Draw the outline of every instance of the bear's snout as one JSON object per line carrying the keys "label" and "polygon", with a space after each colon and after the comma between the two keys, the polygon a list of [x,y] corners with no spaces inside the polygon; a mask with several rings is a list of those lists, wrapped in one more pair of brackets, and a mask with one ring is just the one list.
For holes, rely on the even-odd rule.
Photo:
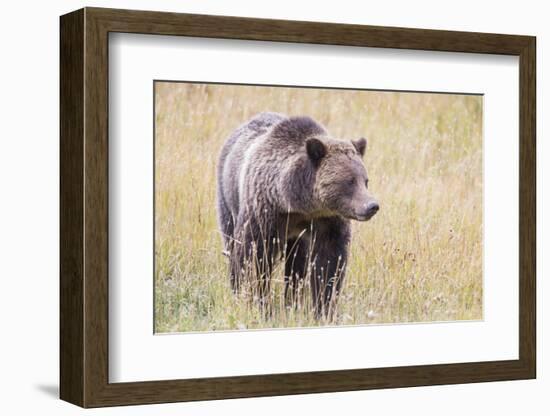
{"label": "bear's snout", "polygon": [[365,204],[364,205],[361,211],[357,213],[358,220],[361,221],[366,221],[372,218],[378,211],[380,207],[379,208],[379,204],[377,201],[373,200]]}

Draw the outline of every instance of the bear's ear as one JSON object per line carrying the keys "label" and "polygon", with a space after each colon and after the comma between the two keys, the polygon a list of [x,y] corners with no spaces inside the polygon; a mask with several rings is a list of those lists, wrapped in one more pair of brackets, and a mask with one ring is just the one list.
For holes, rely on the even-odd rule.
{"label": "bear's ear", "polygon": [[313,162],[317,163],[326,155],[327,151],[326,147],[322,141],[315,138],[311,138],[306,141],[306,147],[308,155]]}
{"label": "bear's ear", "polygon": [[356,140],[352,140],[352,143],[357,151],[361,156],[364,156],[367,144],[367,140],[366,139],[362,137],[362,138]]}

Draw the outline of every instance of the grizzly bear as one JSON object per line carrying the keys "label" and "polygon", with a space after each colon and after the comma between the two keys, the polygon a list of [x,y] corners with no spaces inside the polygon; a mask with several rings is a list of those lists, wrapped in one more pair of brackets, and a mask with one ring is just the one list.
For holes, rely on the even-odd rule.
{"label": "grizzly bear", "polygon": [[309,275],[314,312],[317,317],[328,315],[333,308],[344,278],[351,234],[350,220],[367,221],[379,210],[379,203],[369,194],[367,173],[362,159],[367,144],[364,138],[351,141],[332,138],[323,126],[309,117],[289,117],[275,113],[261,113],[240,127],[228,138],[221,151],[218,167],[217,190],[218,217],[226,253],[230,260],[230,278],[233,289],[237,291],[247,275],[252,275],[260,302],[264,306],[270,289],[270,276],[276,261],[285,259],[285,297],[294,298],[299,283]]}

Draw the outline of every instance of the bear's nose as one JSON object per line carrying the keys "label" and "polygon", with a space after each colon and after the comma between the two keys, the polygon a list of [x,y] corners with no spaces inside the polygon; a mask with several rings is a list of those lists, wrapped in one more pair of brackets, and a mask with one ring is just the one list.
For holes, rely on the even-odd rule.
{"label": "bear's nose", "polygon": [[364,213],[364,217],[367,219],[369,219],[377,213],[379,209],[379,206],[378,202],[374,201],[370,202],[366,205]]}

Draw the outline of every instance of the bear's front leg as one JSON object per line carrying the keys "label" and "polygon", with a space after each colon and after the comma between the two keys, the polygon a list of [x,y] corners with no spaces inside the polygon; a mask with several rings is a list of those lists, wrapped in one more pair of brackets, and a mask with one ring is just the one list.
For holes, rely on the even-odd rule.
{"label": "bear's front leg", "polygon": [[302,236],[301,238],[288,239],[286,243],[285,252],[285,285],[284,289],[285,305],[296,307],[300,298],[300,289],[307,274],[308,269],[309,247],[309,240]]}
{"label": "bear's front leg", "polygon": [[312,252],[310,253],[311,265],[310,282],[314,309],[317,318],[322,316],[332,319],[335,309],[337,299],[345,274],[348,257],[348,250],[351,235],[349,221],[336,217],[332,217],[316,221],[312,223],[313,233]]}

